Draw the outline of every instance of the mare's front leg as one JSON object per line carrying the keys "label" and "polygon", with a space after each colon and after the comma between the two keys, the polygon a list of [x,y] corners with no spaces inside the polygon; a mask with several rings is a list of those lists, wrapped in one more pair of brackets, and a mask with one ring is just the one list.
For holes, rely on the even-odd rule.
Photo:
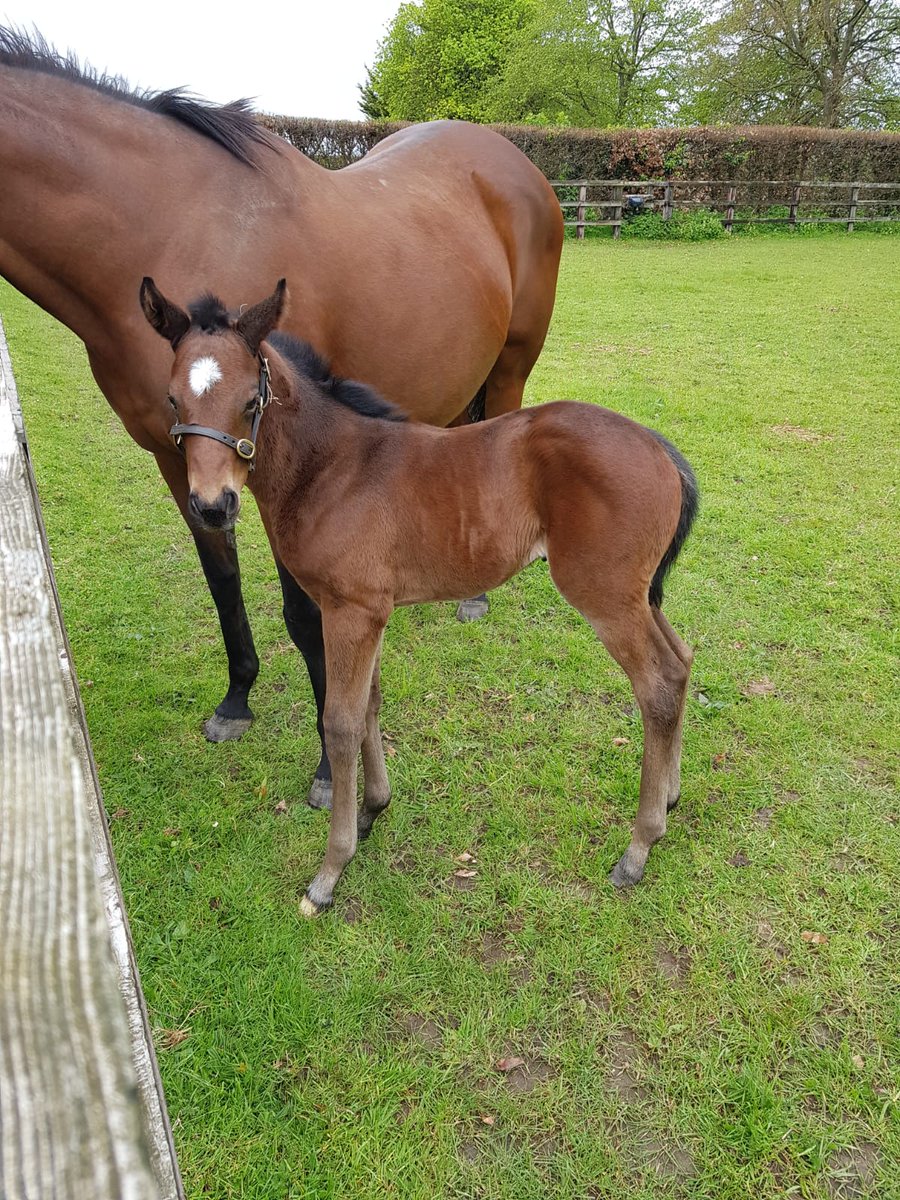
{"label": "mare's front leg", "polygon": [[346,604],[325,609],[322,614],[328,684],[324,712],[324,736],[332,771],[332,810],[327,849],[323,864],[308,888],[300,906],[303,915],[314,916],[332,904],[334,887],[355,852],[357,843],[356,772],[360,748],[367,733],[367,714],[370,704],[372,678],[382,635],[390,612],[390,606]]}
{"label": "mare's front leg", "polygon": [[284,565],[276,558],[283,596],[283,615],[289,635],[303,656],[312,686],[317,711],[316,724],[321,746],[321,755],[307,798],[307,803],[314,808],[330,809],[332,805],[332,772],[326,748],[323,723],[326,691],[326,667],[321,612],[316,604],[302,589]]}
{"label": "mare's front leg", "polygon": [[239,738],[249,729],[254,717],[248,703],[249,693],[258,675],[259,663],[242,595],[236,540],[233,531],[211,532],[198,528],[188,509],[189,488],[184,460],[174,452],[155,455],[160,470],[192,534],[208,586],[217,610],[228,660],[229,686],[225,697],[203,727],[208,741],[217,742]]}

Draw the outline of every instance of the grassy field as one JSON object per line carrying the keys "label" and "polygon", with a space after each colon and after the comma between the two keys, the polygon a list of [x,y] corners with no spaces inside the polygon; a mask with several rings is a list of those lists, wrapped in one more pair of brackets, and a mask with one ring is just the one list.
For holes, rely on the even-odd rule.
{"label": "grassy field", "polygon": [[[308,682],[280,621],[280,594],[260,524],[249,503],[239,529],[246,593],[264,667],[253,699],[258,721],[241,743],[207,746],[198,729],[221,697],[225,676],[219,636],[190,541],[150,459],[133,445],[94,387],[79,343],[3,285],[0,299],[27,420],[54,558],[93,738],[188,1195],[249,1200],[485,1198],[495,1200],[900,1196],[898,950],[895,642],[900,238],[752,239],[695,245],[568,243],[552,333],[529,387],[530,403],[565,397],[605,403],[663,431],[692,459],[704,493],[700,521],[668,584],[666,613],[697,651],[686,725],[682,801],[639,889],[616,895],[605,876],[627,843],[637,792],[641,734],[626,681],[537,564],[494,595],[488,619],[460,627],[449,604],[397,612],[385,639],[385,717],[395,804],[344,876],[334,910],[313,924],[298,917],[297,902],[324,849],[327,819],[302,803],[316,760]],[[474,855],[472,878],[456,878],[462,853]],[[495,1064],[513,1055],[524,1062],[506,1073]]]}

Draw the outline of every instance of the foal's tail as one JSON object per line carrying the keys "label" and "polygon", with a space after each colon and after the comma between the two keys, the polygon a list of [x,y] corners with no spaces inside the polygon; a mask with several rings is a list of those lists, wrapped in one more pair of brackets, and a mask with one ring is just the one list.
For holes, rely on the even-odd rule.
{"label": "foal's tail", "polygon": [[690,465],[683,455],[665,438],[657,432],[650,430],[652,434],[663,447],[678,471],[681,482],[682,499],[678,524],[671,543],[665,552],[651,582],[649,590],[649,602],[653,607],[661,608],[663,596],[663,582],[670,568],[675,561],[690,531],[697,512],[699,497],[699,490],[696,478]]}

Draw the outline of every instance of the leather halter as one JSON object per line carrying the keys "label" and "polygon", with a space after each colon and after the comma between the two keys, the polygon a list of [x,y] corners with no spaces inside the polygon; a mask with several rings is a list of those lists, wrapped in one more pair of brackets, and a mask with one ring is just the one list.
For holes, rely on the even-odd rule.
{"label": "leather halter", "polygon": [[209,427],[193,424],[174,424],[169,432],[179,450],[184,453],[182,438],[186,435],[202,436],[221,442],[234,450],[239,457],[247,462],[249,471],[255,470],[256,440],[259,426],[263,412],[273,398],[267,359],[259,353],[259,381],[254,414],[249,438],[236,438],[222,431]]}

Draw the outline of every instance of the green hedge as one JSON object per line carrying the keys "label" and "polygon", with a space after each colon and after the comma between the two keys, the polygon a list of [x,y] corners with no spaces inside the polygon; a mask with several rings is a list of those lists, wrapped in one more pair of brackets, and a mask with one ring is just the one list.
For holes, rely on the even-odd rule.
{"label": "green hedge", "polygon": [[[763,126],[633,130],[586,130],[550,127],[496,125],[492,127],[518,145],[549,179],[605,178],[634,179],[638,178],[782,180],[804,179],[882,182],[900,181],[900,134],[876,131],[830,130],[806,127]],[[338,168],[356,160],[386,136],[403,127],[403,123],[338,121],[265,115],[262,121],[296,148],[326,166]]]}

